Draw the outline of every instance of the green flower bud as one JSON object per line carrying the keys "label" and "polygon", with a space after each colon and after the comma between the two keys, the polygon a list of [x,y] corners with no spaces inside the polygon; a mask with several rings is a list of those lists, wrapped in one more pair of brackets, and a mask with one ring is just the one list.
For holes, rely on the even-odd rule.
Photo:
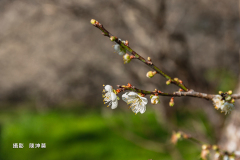
{"label": "green flower bud", "polygon": [[224,99],[228,101],[231,100],[231,96],[228,96]]}
{"label": "green flower bud", "polygon": [[169,104],[170,107],[173,107],[174,106],[174,102],[170,101]]}
{"label": "green flower bud", "polygon": [[179,79],[178,78],[174,78],[174,81],[178,81]]}
{"label": "green flower bud", "polygon": [[115,36],[111,36],[110,39],[111,41],[115,41],[116,39],[116,37]]}
{"label": "green flower bud", "polygon": [[91,21],[91,25],[92,23],[93,25],[97,22],[96,21],[95,19],[91,19],[90,23]]}
{"label": "green flower bud", "polygon": [[232,95],[232,90],[229,90],[228,93],[230,95]]}
{"label": "green flower bud", "polygon": [[126,53],[123,57],[124,64],[129,63],[131,60],[130,55]]}
{"label": "green flower bud", "polygon": [[157,72],[155,71],[151,72],[153,71],[149,71],[149,73],[148,71],[146,75],[148,78],[152,78]]}
{"label": "green flower bud", "polygon": [[165,82],[167,83],[165,84],[170,85],[171,83],[171,81],[169,80]]}

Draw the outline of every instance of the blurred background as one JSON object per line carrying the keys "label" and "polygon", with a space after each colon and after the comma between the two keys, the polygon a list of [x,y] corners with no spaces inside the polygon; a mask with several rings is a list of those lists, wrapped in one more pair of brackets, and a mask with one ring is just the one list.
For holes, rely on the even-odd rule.
{"label": "blurred background", "polygon": [[[181,130],[209,144],[218,144],[224,149],[231,151],[240,150],[240,134],[239,103],[236,104],[236,110],[231,114],[226,116],[213,108],[212,101],[193,98],[175,98],[175,106],[170,108],[168,104],[171,97],[160,97],[161,104],[153,106],[149,104],[145,113],[135,115],[121,100],[117,109],[112,110],[103,104],[101,94],[104,84],[111,84],[115,89],[117,85],[124,85],[130,83],[138,88],[149,90],[159,89],[165,92],[178,91],[177,87],[172,85],[166,86],[164,78],[159,76],[149,79],[144,75],[151,69],[139,61],[134,60],[127,64],[123,64],[122,57],[115,53],[112,47],[113,43],[103,36],[99,30],[89,23],[92,18],[97,20],[114,35],[124,40],[128,40],[131,47],[144,58],[151,57],[154,64],[172,77],[178,77],[189,87],[196,91],[215,94],[220,90],[224,92],[231,90],[239,94],[239,51],[240,31],[239,10],[240,6],[238,0],[214,0],[210,1],[202,0],[197,1],[187,0],[113,0],[0,0],[0,142],[0,159],[7,160],[21,159],[82,160],[94,160],[98,159],[111,160],[132,159],[130,160],[149,159],[175,160],[195,159],[200,156],[201,147],[189,141],[182,141],[175,146],[170,143],[172,131]],[[30,149],[28,143],[46,143],[46,149],[37,148]],[[24,143],[24,149],[13,149],[13,143]]]}

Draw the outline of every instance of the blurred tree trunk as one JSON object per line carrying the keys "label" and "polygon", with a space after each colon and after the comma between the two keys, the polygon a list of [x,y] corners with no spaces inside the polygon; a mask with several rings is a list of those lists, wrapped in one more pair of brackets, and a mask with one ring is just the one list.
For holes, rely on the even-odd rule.
{"label": "blurred tree trunk", "polygon": [[[235,103],[235,110],[230,114],[228,119],[226,121],[224,129],[221,136],[220,142],[220,146],[224,149],[228,151],[240,151],[240,107],[240,102],[238,99]],[[237,91],[236,89],[235,93],[240,93],[240,76],[239,74],[239,79]],[[239,57],[240,55],[240,50],[239,52]]]}

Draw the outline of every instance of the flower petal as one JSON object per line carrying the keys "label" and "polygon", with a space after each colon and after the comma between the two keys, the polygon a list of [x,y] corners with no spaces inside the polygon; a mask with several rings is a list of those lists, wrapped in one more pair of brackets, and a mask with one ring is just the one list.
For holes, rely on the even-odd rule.
{"label": "flower petal", "polygon": [[124,51],[120,51],[117,53],[121,56],[122,56],[126,53]]}
{"label": "flower petal", "polygon": [[122,100],[127,103],[128,101],[128,92],[126,92],[126,93],[122,95]]}
{"label": "flower petal", "polygon": [[112,92],[112,86],[108,85],[106,85],[105,88],[106,91],[111,92]]}
{"label": "flower petal", "polygon": [[113,109],[117,108],[118,104],[118,100],[114,101],[112,101],[112,104],[111,109]]}
{"label": "flower petal", "polygon": [[137,93],[133,92],[128,92],[128,96],[132,98],[137,98],[135,97],[139,96]]}
{"label": "flower petal", "polygon": [[117,101],[117,97],[115,93],[113,92],[111,92],[111,96],[112,100],[111,98],[112,101]]}
{"label": "flower petal", "polygon": [[120,50],[120,45],[119,44],[115,44],[113,48],[114,48],[115,51],[119,52]]}
{"label": "flower petal", "polygon": [[148,103],[148,99],[144,97],[139,97],[142,99],[142,103],[144,103],[146,105]]}
{"label": "flower petal", "polygon": [[140,113],[143,114],[146,110],[146,105],[142,105],[140,109]]}

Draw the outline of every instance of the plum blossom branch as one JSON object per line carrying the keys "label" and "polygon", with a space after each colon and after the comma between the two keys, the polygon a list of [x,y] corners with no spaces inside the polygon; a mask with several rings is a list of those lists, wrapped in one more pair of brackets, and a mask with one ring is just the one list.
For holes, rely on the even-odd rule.
{"label": "plum blossom branch", "polygon": [[[136,92],[141,93],[146,95],[157,94],[160,96],[178,97],[187,96],[187,97],[191,97],[202,98],[207,100],[211,100],[217,95],[213,94],[209,94],[205,93],[197,92],[193,90],[190,90],[186,92],[182,91],[179,91],[171,93],[162,92],[162,91],[155,89],[154,91],[150,91],[139,89],[134,86],[130,85],[117,85],[117,87],[123,90],[130,90]],[[240,99],[240,94],[232,94],[231,97],[233,99]],[[227,94],[223,94],[220,96],[225,97],[227,96]]]}
{"label": "plum blossom branch", "polygon": [[157,94],[160,96],[178,97],[186,96],[190,97],[203,98],[207,100],[212,100],[212,98],[216,95],[203,93],[192,91],[194,90],[190,90],[186,92],[179,92],[181,91],[170,93],[166,93],[159,90],[155,89],[155,91],[149,91],[136,88],[137,87],[126,85],[128,86],[122,85],[117,85],[118,88],[126,90],[130,90],[136,92],[141,93],[146,95]]}
{"label": "plum blossom branch", "polygon": [[156,66],[152,63],[150,59],[148,60],[145,59],[136,52],[131,48],[129,46],[128,41],[124,42],[120,40],[120,39],[113,35],[106,29],[104,28],[102,24],[97,21],[93,19],[91,20],[91,24],[97,28],[101,30],[103,35],[109,37],[111,41],[113,41],[120,45],[122,47],[126,50],[130,52],[134,57],[131,58],[133,59],[137,59],[141,61],[147,65],[152,68],[159,74],[166,78],[171,83],[176,85],[185,91],[187,91],[189,90],[182,82],[175,78],[172,78],[161,70]]}
{"label": "plum blossom branch", "polygon": [[185,139],[187,139],[191,141],[197,143],[195,144],[201,145],[202,149],[201,154],[201,158],[204,160],[206,160],[210,157],[211,149],[214,153],[213,158],[214,160],[227,159],[235,159],[240,158],[239,152],[237,151],[231,153],[227,151],[222,150],[219,146],[215,145],[213,145],[207,144],[193,137],[192,136],[181,131],[177,131],[179,132],[173,132],[171,139],[171,141],[174,145],[175,144],[179,141]]}
{"label": "plum blossom branch", "polygon": [[[168,85],[172,83],[179,87],[179,91],[171,93],[164,93],[159,90],[155,89],[155,91],[147,91],[135,88],[135,87],[130,85],[126,86],[119,86],[118,85],[119,89],[115,91],[118,93],[125,90],[129,90],[134,91],[126,93],[123,97],[128,104],[131,104],[130,108],[132,107],[133,112],[138,113],[144,113],[146,109],[147,99],[143,98],[146,94],[152,94],[150,97],[152,102],[150,103],[155,104],[159,103],[159,99],[158,95],[163,96],[169,96],[173,97],[170,100],[169,105],[172,106],[174,105],[174,97],[180,97],[185,96],[201,98],[208,100],[212,100],[214,105],[216,109],[219,109],[226,114],[230,113],[234,109],[234,105],[235,99],[240,99],[240,94],[232,94],[232,90],[225,93],[219,93],[220,95],[209,94],[197,92],[193,90],[186,87],[180,79],[176,78],[172,78],[161,70],[156,66],[152,62],[150,57],[147,58],[147,60],[142,57],[132,49],[129,46],[129,41],[123,41],[110,33],[107,29],[104,28],[102,24],[92,18],[91,23],[92,25],[101,30],[103,35],[109,37],[111,41],[115,42],[114,49],[119,55],[123,55],[123,59],[124,63],[129,63],[133,59],[137,59],[141,61],[153,69],[155,71],[149,71],[146,76],[151,79],[157,73],[161,75],[167,79],[166,84]],[[114,104],[112,108],[117,108],[117,102],[116,98],[115,93],[111,92],[111,97],[110,94],[105,96],[105,102],[110,104],[110,105]],[[126,51],[129,51],[132,55],[127,54]],[[137,95],[136,92],[143,94],[141,95]],[[130,102],[127,98],[131,99]]]}

